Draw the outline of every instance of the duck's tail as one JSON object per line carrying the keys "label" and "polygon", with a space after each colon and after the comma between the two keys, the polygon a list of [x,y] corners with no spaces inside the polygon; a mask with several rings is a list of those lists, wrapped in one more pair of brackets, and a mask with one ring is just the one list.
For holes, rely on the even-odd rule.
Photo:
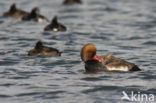
{"label": "duck's tail", "polygon": [[141,69],[136,65],[135,65],[129,70],[132,71],[141,71]]}

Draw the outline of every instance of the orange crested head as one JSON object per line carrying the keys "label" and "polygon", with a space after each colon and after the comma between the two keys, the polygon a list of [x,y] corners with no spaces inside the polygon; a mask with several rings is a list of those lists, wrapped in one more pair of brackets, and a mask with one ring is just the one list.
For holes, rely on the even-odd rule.
{"label": "orange crested head", "polygon": [[81,50],[81,59],[85,62],[89,60],[93,60],[93,59],[96,54],[96,47],[91,43],[87,43],[89,44],[84,45],[82,49]]}

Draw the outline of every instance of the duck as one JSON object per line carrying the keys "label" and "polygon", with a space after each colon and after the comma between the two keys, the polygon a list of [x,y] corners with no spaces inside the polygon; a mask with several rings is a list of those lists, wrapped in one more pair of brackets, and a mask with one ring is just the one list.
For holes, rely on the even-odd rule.
{"label": "duck", "polygon": [[64,0],[63,4],[66,5],[78,4],[82,4],[82,1],[80,0]]}
{"label": "duck", "polygon": [[86,72],[91,72],[106,71],[121,71],[125,72],[132,71],[140,71],[141,69],[136,65],[134,63],[128,62],[124,60],[114,56],[110,52],[106,54],[101,56],[97,56],[96,53],[96,48],[93,43],[88,43],[86,44],[85,44],[82,48],[80,53],[82,61],[85,63],[85,68]]}
{"label": "duck", "polygon": [[48,19],[44,16],[38,13],[40,12],[40,11],[38,7],[34,7],[29,14],[23,17],[22,18],[23,21],[30,21],[43,22],[48,21]]}
{"label": "duck", "polygon": [[38,41],[35,46],[34,48],[29,51],[28,52],[28,56],[61,56],[61,53],[63,52],[58,52],[60,51],[52,47],[48,47],[43,45],[41,41]]}
{"label": "duck", "polygon": [[62,24],[58,22],[57,17],[58,16],[54,16],[54,17],[51,21],[51,23],[47,25],[44,29],[44,31],[54,31],[55,32],[62,31],[62,32],[67,30],[67,28]]}
{"label": "duck", "polygon": [[17,8],[15,3],[13,3],[10,7],[10,9],[6,12],[4,12],[3,16],[12,17],[17,18],[21,18],[29,14],[28,13],[28,12],[21,10]]}

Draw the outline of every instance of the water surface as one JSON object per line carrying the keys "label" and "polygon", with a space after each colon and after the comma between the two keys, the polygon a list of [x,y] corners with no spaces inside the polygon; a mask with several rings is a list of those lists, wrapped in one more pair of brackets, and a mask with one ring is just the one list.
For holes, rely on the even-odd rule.
{"label": "water surface", "polygon": [[[0,100],[4,103],[80,103],[123,103],[130,102],[121,100],[123,90],[129,95],[130,95],[132,91],[139,92],[142,94],[154,94],[156,97],[156,68],[155,70],[156,62],[156,13],[155,0],[83,0],[83,5],[65,6],[62,5],[62,0],[0,0],[0,7],[0,51]],[[126,73],[122,72],[106,72],[95,74],[84,74],[84,65],[80,58],[80,50],[85,43],[94,43],[98,50],[97,54],[100,55],[105,54],[112,51],[113,55],[134,63],[138,65],[143,70],[139,72],[130,72]],[[3,12],[7,10],[12,3],[16,3],[18,8],[29,11],[36,6],[40,7],[40,12],[51,20],[53,16],[58,15],[59,21],[67,26],[67,32],[44,32],[43,29],[49,22],[42,23],[30,22],[24,22],[19,19],[2,17]],[[27,52],[32,48],[38,40],[43,41],[44,45],[56,48],[63,52],[62,57],[31,57],[27,56]]]}

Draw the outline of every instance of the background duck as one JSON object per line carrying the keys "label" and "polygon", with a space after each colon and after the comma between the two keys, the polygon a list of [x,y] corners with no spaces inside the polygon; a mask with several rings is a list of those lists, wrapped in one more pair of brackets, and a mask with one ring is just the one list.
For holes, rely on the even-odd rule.
{"label": "background duck", "polygon": [[16,4],[14,2],[10,7],[10,9],[2,15],[5,16],[17,18],[21,18],[29,14],[28,13],[28,12],[21,10],[17,8],[16,9]]}
{"label": "background duck", "polygon": [[67,30],[66,27],[57,21],[57,16],[56,16],[52,19],[51,23],[44,28],[44,31],[55,31],[53,32],[62,31],[66,31]]}
{"label": "background duck", "polygon": [[141,69],[136,65],[132,63],[128,62],[124,60],[113,56],[112,53],[108,53],[105,55],[98,57],[96,54],[96,48],[93,44],[89,43],[85,45],[84,45],[82,49],[81,50],[81,57],[82,61],[86,62],[85,63],[85,67],[86,71],[92,71],[90,72],[95,71],[140,71]]}
{"label": "background duck", "polygon": [[42,42],[40,41],[39,40],[36,44],[35,48],[31,49],[28,53],[28,56],[61,56],[61,52],[58,52],[60,51],[56,49],[51,47],[43,46]]}
{"label": "background duck", "polygon": [[38,7],[34,7],[36,8],[33,8],[31,12],[27,15],[22,18],[22,20],[29,21],[43,22],[48,21],[48,19],[44,16],[40,14],[39,15],[39,11],[40,11]]}
{"label": "background duck", "polygon": [[80,0],[64,0],[63,4],[66,5],[78,4],[82,4],[82,1]]}

